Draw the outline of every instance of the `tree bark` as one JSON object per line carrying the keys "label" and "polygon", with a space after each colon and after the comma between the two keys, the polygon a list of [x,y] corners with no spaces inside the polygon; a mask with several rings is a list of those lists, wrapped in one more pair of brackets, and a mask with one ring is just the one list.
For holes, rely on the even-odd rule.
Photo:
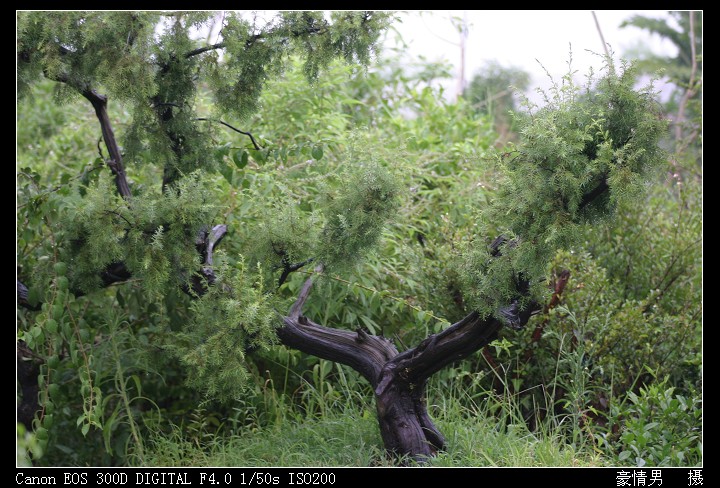
{"label": "tree bark", "polygon": [[116,186],[119,194],[124,198],[129,199],[131,194],[124,168],[121,152],[117,143],[107,111],[107,97],[96,92],[88,87],[80,92],[92,105],[95,111],[101,127],[101,132],[110,156],[110,160],[107,163],[115,177]]}
{"label": "tree bark", "polygon": [[[443,368],[476,352],[494,339],[506,322],[494,317],[483,318],[476,311],[441,332],[430,336],[415,347],[400,353],[387,338],[368,334],[361,330],[354,332],[327,327],[315,323],[300,313],[313,285],[310,277],[302,288],[288,315],[282,318],[284,325],[276,332],[284,345],[318,357],[350,366],[366,378],[374,389],[380,432],[387,451],[395,457],[406,457],[422,462],[444,448],[444,438],[430,418],[425,400],[426,386],[429,378]],[[518,313],[513,304],[499,316],[512,314],[523,326],[540,307],[534,303],[525,310]]]}
{"label": "tree bark", "polygon": [[17,362],[17,379],[21,389],[22,396],[19,400],[17,406],[17,420],[25,425],[28,430],[32,430],[32,422],[36,413],[40,408],[38,401],[39,392],[38,379],[40,362],[38,358],[27,346],[24,341],[18,341],[16,346]]}

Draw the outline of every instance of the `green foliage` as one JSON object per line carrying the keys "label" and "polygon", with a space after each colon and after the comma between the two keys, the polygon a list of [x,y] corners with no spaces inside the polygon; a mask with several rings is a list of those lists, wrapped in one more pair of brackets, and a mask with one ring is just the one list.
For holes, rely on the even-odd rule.
{"label": "green foliage", "polygon": [[[247,429],[233,436],[222,437],[210,436],[199,444],[187,439],[177,426],[169,435],[151,437],[148,466],[342,466],[394,466],[380,447],[380,439],[373,405],[348,403],[348,396],[356,394],[355,390],[341,390],[340,395],[344,401],[342,405],[327,411],[319,418],[290,417],[276,424],[258,429]],[[437,408],[432,413],[439,426],[451,441],[446,451],[428,461],[427,465],[434,467],[537,466],[596,466],[605,464],[599,456],[575,451],[571,446],[563,445],[554,433],[531,433],[521,419],[511,424],[499,423],[491,413],[491,409],[509,405],[507,400],[488,396],[469,407],[455,395],[448,395],[447,389],[431,390],[431,398],[437,397]],[[292,414],[293,406],[288,404],[285,411]]]}
{"label": "green foliage", "polygon": [[634,27],[645,30],[672,44],[677,50],[677,54],[673,56],[660,55],[649,51],[644,45],[632,50],[632,55],[639,59],[638,66],[643,72],[655,75],[660,74],[666,77],[675,86],[665,104],[666,110],[672,114],[675,126],[674,135],[674,142],[678,149],[676,166],[697,171],[697,164],[702,159],[702,78],[702,11],[670,11],[668,16],[659,19],[636,15],[623,22],[620,27]]}
{"label": "green foliage", "polygon": [[379,166],[368,166],[362,170],[358,179],[344,178],[344,184],[336,197],[330,197],[330,202],[325,211],[327,221],[322,233],[324,244],[320,251],[321,261],[331,267],[352,263],[355,257],[376,244],[386,219],[397,207],[397,199],[398,187],[391,174]]}
{"label": "green foliage", "polygon": [[499,248],[502,258],[492,259],[487,245],[477,240],[470,243],[463,272],[468,299],[484,315],[493,314],[517,295],[517,281],[525,278],[536,284],[543,276],[547,264],[556,250],[566,248],[578,241],[583,226],[611,215],[618,204],[637,197],[644,188],[649,174],[665,162],[663,151],[658,146],[658,140],[666,125],[659,117],[651,86],[639,92],[634,90],[635,72],[629,64],[616,69],[611,59],[607,59],[603,77],[595,81],[591,74],[584,92],[574,85],[571,74],[565,75],[561,85],[554,84],[543,108],[529,106],[529,115],[520,122],[522,146],[503,155],[499,163],[503,181],[490,206],[481,210],[482,237],[486,240],[495,236],[494,229],[505,235],[506,243]]}
{"label": "green foliage", "polygon": [[[200,399],[180,386],[183,373],[171,357],[190,367],[190,382],[208,395],[232,397],[248,386],[245,353],[266,347],[273,342],[277,302],[264,287],[260,271],[245,265],[239,252],[216,263],[218,284],[209,294],[191,304],[177,290],[189,287],[201,265],[195,239],[215,221],[223,208],[218,204],[231,190],[211,173],[217,170],[233,184],[234,171],[250,170],[237,181],[245,190],[254,182],[261,164],[282,157],[278,148],[249,149],[249,138],[239,146],[219,139],[219,123],[197,120],[202,115],[237,115],[246,118],[256,110],[262,89],[273,76],[280,76],[292,54],[306,59],[305,77],[316,78],[334,57],[367,63],[391,13],[350,12],[335,13],[283,12],[267,23],[233,11],[222,17],[202,12],[149,13],[117,12],[18,12],[19,155],[18,210],[19,277],[30,284],[29,303],[42,306],[40,313],[19,311],[18,336],[44,363],[39,377],[41,409],[34,428],[41,449],[34,451],[35,462],[69,464],[120,464],[130,457],[144,462],[143,431],[162,422],[163,415],[181,415]],[[90,105],[79,97],[91,92],[109,96],[108,110],[120,142],[132,195],[121,199],[111,184],[101,144],[94,145],[98,125]],[[133,277],[122,286],[103,291],[102,272],[113,272],[118,262]],[[197,30],[210,27],[216,19],[221,28],[218,45],[206,46],[197,41]],[[298,148],[297,155],[323,159],[325,142],[319,140]],[[56,81],[53,97],[66,105],[57,110],[46,95],[51,86],[40,78]],[[155,348],[168,344],[175,355],[157,354]],[[206,102],[213,94],[220,101],[210,110]],[[373,240],[366,231],[360,239],[367,245]],[[105,451],[87,449],[88,445],[104,445]]]}
{"label": "green foliage", "polygon": [[[593,465],[617,460],[620,445],[619,423],[642,415],[629,409],[628,393],[652,386],[651,367],[687,399],[701,387],[701,204],[699,179],[676,176],[669,185],[655,185],[645,206],[632,197],[664,155],[653,143],[662,128],[651,91],[632,92],[634,69],[610,67],[583,92],[567,79],[551,93],[547,108],[532,107],[522,125],[526,144],[491,163],[495,134],[488,114],[478,113],[468,100],[447,101],[434,81],[448,72],[446,66],[423,63],[406,70],[396,58],[369,67],[332,61],[332,57],[367,62],[387,14],[284,12],[265,23],[260,17],[184,12],[104,15],[81,13],[22,13],[18,15],[19,61],[17,216],[19,279],[30,284],[29,301],[41,310],[18,310],[18,335],[44,363],[39,372],[41,410],[29,435],[17,432],[23,459],[46,465],[383,464],[369,385],[351,369],[276,346],[274,330],[315,263],[327,265],[303,312],[321,324],[363,329],[394,339],[403,350],[476,308],[492,313],[517,297],[517,280],[530,278],[540,299],[560,268],[572,269],[562,308],[534,320],[548,321],[539,342],[525,332],[504,331],[493,349],[499,368],[490,370],[481,354],[434,376],[427,402],[449,440],[448,452],[432,462],[438,465]],[[117,197],[103,154],[97,155],[97,122],[88,103],[76,95],[83,82],[110,96],[108,111],[122,147],[133,196]],[[182,295],[202,264],[195,242],[200,232],[217,223],[227,223],[229,232],[214,255],[215,284],[202,297]],[[102,288],[100,273],[119,261],[133,274],[129,280]],[[221,28],[216,49],[195,39],[194,28],[215,23]],[[508,238],[501,258],[489,259],[487,242],[501,233]],[[71,83],[35,82],[41,74],[73,74]],[[583,205],[584,198],[607,179],[609,191]],[[260,147],[215,121],[250,131]],[[304,264],[278,288],[275,283],[288,266]],[[117,64],[105,66],[91,54],[98,51]],[[694,459],[691,439],[682,447],[686,459]]]}
{"label": "green foliage", "polygon": [[[681,186],[671,179],[665,184],[657,186],[642,207],[623,206],[620,216],[612,226],[590,231],[588,248],[607,271],[607,281],[594,291],[589,290],[582,306],[589,317],[595,309],[600,323],[607,323],[609,327],[596,332],[597,357],[616,362],[617,371],[623,371],[622,384],[630,384],[631,378],[641,376],[644,367],[649,367],[661,376],[671,375],[674,385],[688,387],[700,385],[702,313],[702,210],[699,185],[693,181]],[[608,311],[617,311],[614,317]]]}
{"label": "green foliage", "polygon": [[194,243],[198,230],[205,223],[212,220],[217,211],[217,207],[206,187],[210,180],[196,172],[177,182],[172,189],[155,198],[124,200],[113,191],[111,182],[107,178],[100,179],[96,185],[89,186],[83,196],[79,194],[62,202],[64,219],[61,223],[65,237],[72,245],[65,249],[64,257],[70,265],[70,279],[81,291],[88,292],[100,286],[100,271],[115,262],[123,262],[134,277],[140,279],[149,296],[162,297],[168,288],[186,284],[188,276],[172,272],[173,268],[192,269],[199,265],[199,258]]}
{"label": "green foliage", "polygon": [[[18,88],[21,94],[43,74],[48,78],[68,77],[74,83],[83,84],[92,80],[102,84],[117,98],[131,100],[151,95],[154,89],[153,74],[155,66],[151,58],[151,40],[154,33],[154,26],[159,20],[161,14],[153,12],[138,13],[122,12],[36,12],[28,11],[17,13],[18,51]],[[69,96],[72,92],[66,89],[62,95]]]}
{"label": "green foliage", "polygon": [[[511,339],[513,344],[509,358],[495,352],[490,355],[495,358],[500,377],[491,386],[517,396],[523,413],[532,422],[553,417],[570,428],[567,435],[577,445],[600,450],[615,465],[627,465],[627,458],[618,459],[622,423],[629,414],[624,410],[641,391],[652,388],[664,390],[671,384],[676,394],[692,399],[702,387],[702,287],[701,207],[698,200],[699,185],[691,181],[679,186],[674,178],[654,184],[643,205],[620,205],[615,219],[605,225],[587,229],[584,234],[587,240],[573,250],[559,252],[553,260],[549,282],[554,288],[561,270],[570,270],[570,279],[559,297],[561,305],[539,318],[534,330],[503,333],[502,337]],[[686,464],[674,457],[672,465],[693,465],[691,451],[697,447],[697,441],[675,430],[676,445],[687,443]],[[690,409],[682,420],[684,413],[678,413],[678,422],[698,425]],[[657,376],[667,378],[665,385],[658,386]]]}
{"label": "green foliage", "polygon": [[291,52],[300,53],[304,58],[304,73],[310,81],[316,79],[321,69],[325,68],[333,58],[342,57],[348,62],[368,63],[374,45],[378,40],[380,32],[387,27],[391,14],[379,12],[331,12],[329,22],[322,12],[298,11],[283,11],[262,31],[258,33],[256,23],[231,15],[227,15],[224,36],[226,40],[227,58],[222,70],[213,70],[211,80],[216,96],[215,100],[219,109],[243,118],[257,111],[260,91],[270,78],[279,74],[282,69],[279,60]]}
{"label": "green foliage", "polygon": [[639,396],[631,391],[628,395],[630,402],[612,411],[616,416],[624,419],[619,444],[618,464],[627,464],[629,460],[640,467],[647,465],[652,466],[702,466],[702,401],[699,395],[688,397],[675,393],[675,387],[667,387],[667,378],[665,380],[646,388],[641,388]]}
{"label": "green foliage", "polygon": [[233,399],[243,393],[248,383],[248,375],[245,357],[250,350],[266,348],[275,341],[274,327],[277,323],[277,316],[266,293],[260,272],[248,269],[241,258],[232,270],[224,263],[217,267],[218,279],[208,292],[191,304],[192,321],[186,325],[171,348],[180,358],[188,373],[187,383],[210,397],[222,399]]}
{"label": "green foliage", "polygon": [[43,451],[37,438],[36,434],[32,432],[28,432],[24,425],[17,422],[16,427],[17,440],[16,447],[16,467],[32,466],[31,460],[42,457]]}

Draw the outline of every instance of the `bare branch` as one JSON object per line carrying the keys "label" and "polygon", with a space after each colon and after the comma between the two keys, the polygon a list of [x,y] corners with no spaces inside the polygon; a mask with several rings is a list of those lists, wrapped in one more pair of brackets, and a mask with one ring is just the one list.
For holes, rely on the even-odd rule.
{"label": "bare branch", "polygon": [[124,168],[121,153],[115,137],[107,111],[107,96],[98,94],[95,90],[86,87],[80,92],[84,97],[90,101],[94,108],[101,127],[102,136],[111,158],[105,161],[115,176],[116,187],[121,196],[126,199],[131,198],[131,194]]}
{"label": "bare branch", "polygon": [[[309,277],[306,281],[301,290],[296,301],[291,308],[288,316],[282,318],[285,325],[277,330],[278,336],[285,345],[322,358],[348,365],[360,373],[375,387],[382,367],[389,359],[397,354],[397,350],[391,341],[383,337],[370,335],[361,330],[354,332],[321,326],[301,315],[302,309],[310,293],[313,282],[313,277]],[[314,268],[317,273],[322,272],[322,264]]]}
{"label": "bare branch", "polygon": [[606,43],[595,11],[592,11],[592,13],[596,27],[602,43],[606,55],[609,59],[610,55],[607,43]]}
{"label": "bare branch", "polygon": [[227,123],[223,121],[218,119],[214,119],[206,118],[202,117],[195,120],[202,121],[217,122],[241,134],[249,136],[253,145],[256,151],[262,149],[256,142],[254,138],[250,132],[246,132],[238,129]]}
{"label": "bare branch", "polygon": [[[101,127],[101,132],[110,156],[106,163],[115,177],[116,186],[119,194],[126,199],[131,198],[131,194],[124,168],[121,153],[115,137],[107,111],[107,96],[99,94],[91,88],[88,82],[71,78],[65,73],[60,73],[53,76],[46,71],[44,73],[47,78],[70,85],[80,93],[92,104]],[[58,47],[63,54],[67,54],[67,49],[61,46]]]}
{"label": "bare branch", "polygon": [[196,248],[203,258],[202,266],[199,272],[193,274],[190,280],[190,286],[183,285],[182,290],[191,295],[203,296],[208,290],[208,287],[214,284],[216,280],[216,276],[212,267],[214,250],[221,242],[227,232],[227,225],[223,224],[218,224],[208,231],[206,225],[201,229],[195,243]]}
{"label": "bare branch", "polygon": [[[289,313],[289,317],[293,319],[299,319],[303,306],[309,295],[313,282],[313,276],[307,279],[302,288],[300,292],[296,301],[291,308]],[[323,270],[323,265],[318,265],[315,269],[315,273],[320,274]]]}
{"label": "bare branch", "polygon": [[314,261],[314,257],[301,262],[292,264],[288,263],[284,256],[283,263],[283,271],[278,281],[278,289],[286,281],[288,277],[291,273],[300,269],[306,265]]}

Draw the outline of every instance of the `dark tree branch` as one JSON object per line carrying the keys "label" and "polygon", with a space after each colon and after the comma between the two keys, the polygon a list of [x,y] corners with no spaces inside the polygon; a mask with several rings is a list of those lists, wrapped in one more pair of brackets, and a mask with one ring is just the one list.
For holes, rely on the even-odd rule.
{"label": "dark tree branch", "polygon": [[354,332],[321,326],[302,316],[295,317],[287,316],[282,318],[285,325],[277,330],[277,334],[283,344],[287,346],[318,357],[350,366],[357,371],[373,385],[377,383],[382,366],[392,355],[397,354],[397,350],[391,341],[383,337],[370,335],[361,330]]}
{"label": "dark tree branch", "polygon": [[[397,354],[397,350],[391,341],[383,337],[370,335],[361,330],[354,332],[320,326],[301,315],[302,309],[310,293],[314,279],[310,276],[303,286],[296,301],[291,308],[288,316],[283,317],[284,326],[277,329],[277,334],[283,344],[290,347],[318,357],[350,366],[364,376],[374,387],[377,383],[382,366],[389,359]],[[316,271],[322,271],[322,266],[317,266]]]}
{"label": "dark tree branch", "polygon": [[110,159],[106,161],[112,172],[115,176],[116,186],[118,191],[123,198],[130,199],[131,195],[124,168],[121,153],[115,137],[107,111],[107,96],[98,94],[96,91],[86,87],[81,93],[93,106],[101,126],[102,135],[109,153]]}
{"label": "dark tree branch", "polygon": [[[219,49],[223,49],[228,45],[224,42],[220,42],[211,45],[203,46],[187,52],[182,56],[186,59],[188,59],[206,52]],[[299,37],[303,35],[311,35],[319,33],[323,33],[327,31],[327,28],[310,27],[304,30],[296,31],[291,32],[292,37]],[[258,41],[267,38],[266,34],[258,33],[248,38],[245,43],[245,49],[249,48]],[[281,43],[287,43],[287,38],[282,38]]]}
{"label": "dark tree branch", "polygon": [[246,132],[238,129],[227,123],[221,120],[206,118],[198,118],[195,120],[202,121],[217,122],[241,134],[248,136],[250,138],[255,150],[261,150],[260,146],[256,142],[253,136],[250,132]]}
{"label": "dark tree branch", "polygon": [[213,256],[212,254],[214,250],[220,243],[225,236],[227,232],[227,225],[223,224],[220,224],[213,227],[208,235],[206,248],[205,255],[205,264],[209,266],[213,265]]}
{"label": "dark tree branch", "polygon": [[605,174],[600,182],[591,192],[584,194],[582,199],[579,205],[579,210],[581,210],[591,203],[597,198],[607,191],[609,188],[607,177]]}
{"label": "dark tree branch", "polygon": [[114,262],[107,266],[101,274],[101,278],[104,286],[106,287],[116,283],[125,281],[131,278],[131,273],[126,267],[124,262]]}
{"label": "dark tree branch", "polygon": [[105,210],[105,213],[107,213],[115,215],[119,217],[125,221],[130,227],[133,227],[133,224],[124,216],[118,212],[116,211],[109,210]]}
{"label": "dark tree branch", "polygon": [[29,303],[28,298],[29,291],[26,285],[25,285],[20,281],[16,278],[17,286],[17,301],[18,305],[30,310],[37,311],[41,309],[40,305],[36,305],[34,306]]}
{"label": "dark tree branch", "polygon": [[98,137],[97,145],[98,153],[101,160],[105,161],[106,159],[103,154],[101,146],[102,138],[101,136],[99,139]]}
{"label": "dark tree branch", "polygon": [[199,272],[195,273],[191,278],[189,287],[183,285],[183,291],[191,295],[195,294],[202,297],[207,291],[209,286],[215,283],[216,277],[212,267],[213,261],[213,252],[215,248],[221,241],[227,233],[227,226],[223,224],[214,226],[209,232],[205,226],[201,229],[196,240],[196,248],[202,257],[202,266]]}
{"label": "dark tree branch", "polygon": [[286,281],[288,277],[291,273],[300,269],[306,265],[311,263],[314,261],[314,257],[301,262],[292,264],[288,262],[285,256],[283,258],[283,271],[281,275],[278,280],[278,289]]}
{"label": "dark tree branch", "polygon": [[[182,136],[173,130],[169,130],[168,124],[174,117],[172,107],[182,108],[178,104],[169,102],[161,102],[159,96],[155,96],[151,101],[159,119],[163,130],[168,137],[171,143],[171,148],[178,162],[182,160],[184,151],[182,145]],[[167,162],[164,168],[161,186],[163,193],[166,189],[179,175],[173,164]],[[161,69],[162,74],[170,69],[169,65],[163,65]]]}
{"label": "dark tree branch", "polygon": [[[418,383],[450,364],[472,354],[490,342],[503,325],[501,321],[493,317],[483,320],[477,312],[473,311],[464,318],[441,332],[430,336],[424,340],[417,346],[398,355],[386,365],[385,369],[401,372],[402,376],[409,382]],[[385,388],[382,382],[378,389]]]}
{"label": "dark tree branch", "polygon": [[[131,195],[124,168],[121,153],[115,137],[107,111],[107,96],[99,94],[86,82],[70,78],[66,73],[61,73],[55,76],[50,75],[46,70],[44,75],[49,79],[70,85],[80,93],[92,104],[101,127],[101,132],[110,156],[106,163],[115,177],[116,186],[119,194],[125,199],[129,199]],[[61,51],[65,48],[59,46]]]}
{"label": "dark tree branch", "polygon": [[223,42],[210,45],[201,47],[188,52],[184,54],[184,58],[188,59],[197,55],[210,51],[224,48],[227,44]]}

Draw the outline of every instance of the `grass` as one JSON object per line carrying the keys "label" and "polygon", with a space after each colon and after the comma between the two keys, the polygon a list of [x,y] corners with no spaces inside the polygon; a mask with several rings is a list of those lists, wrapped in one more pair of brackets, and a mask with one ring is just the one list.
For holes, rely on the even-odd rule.
{"label": "grass", "polygon": [[[352,406],[327,410],[323,417],[301,419],[285,416],[282,422],[233,435],[214,437],[201,443],[184,439],[178,427],[170,434],[154,436],[146,445],[145,465],[158,466],[205,466],[282,467],[393,466],[392,462],[385,456],[377,422],[372,407]],[[503,422],[481,411],[466,409],[455,399],[444,400],[443,410],[433,412],[439,427],[446,437],[447,450],[429,461],[428,466],[458,467],[463,466],[491,467],[498,466],[599,466],[604,464],[601,457],[593,453],[579,452],[553,432],[531,433],[524,424]]]}

